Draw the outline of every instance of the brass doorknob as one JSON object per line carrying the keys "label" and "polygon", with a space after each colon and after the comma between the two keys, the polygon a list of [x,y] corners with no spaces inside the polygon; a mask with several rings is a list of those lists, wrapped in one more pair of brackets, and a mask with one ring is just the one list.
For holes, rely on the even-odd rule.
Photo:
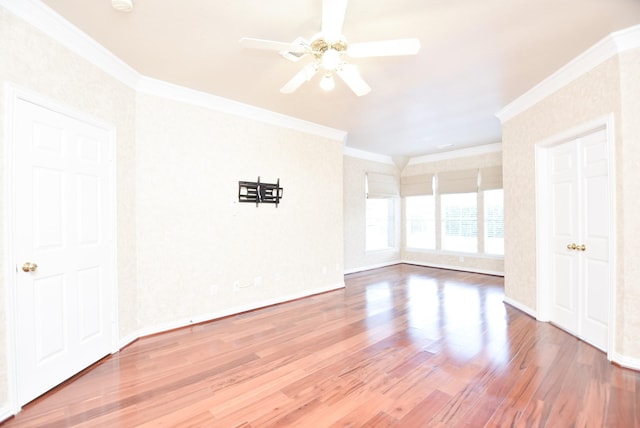
{"label": "brass doorknob", "polygon": [[36,263],[27,262],[22,265],[22,270],[25,272],[32,272],[36,271],[38,266]]}
{"label": "brass doorknob", "polygon": [[586,245],[583,244],[579,246],[576,248],[580,251],[586,251]]}
{"label": "brass doorknob", "polygon": [[579,247],[574,243],[567,245],[567,249],[571,250],[575,250]]}

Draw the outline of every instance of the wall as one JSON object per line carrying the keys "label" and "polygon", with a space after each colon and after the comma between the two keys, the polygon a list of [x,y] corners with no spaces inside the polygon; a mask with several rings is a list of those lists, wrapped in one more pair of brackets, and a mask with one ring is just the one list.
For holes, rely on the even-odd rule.
{"label": "wall", "polygon": [[[167,324],[200,320],[343,286],[342,167],[342,146],[340,142],[141,93],[137,100],[137,181],[138,196],[137,217],[139,316],[140,325],[155,328]],[[259,175],[264,182],[275,182],[279,178],[284,191],[280,205],[238,203],[238,181],[256,181]]]}
{"label": "wall", "polygon": [[[3,157],[1,166],[4,170],[5,139],[5,82],[11,82],[38,93],[56,102],[87,113],[100,120],[114,124],[117,129],[117,169],[116,174],[118,199],[117,204],[118,232],[118,298],[120,336],[127,336],[138,329],[136,321],[136,251],[135,228],[135,173],[136,167],[134,146],[135,92],[128,87],[114,79],[31,26],[0,7],[0,101],[0,152]],[[0,413],[8,401],[8,375],[7,371],[8,343],[7,304],[8,292],[3,269],[0,269],[0,332]],[[3,182],[0,186],[0,200],[4,205],[7,199]],[[5,224],[4,207],[0,211],[0,222],[4,231]],[[2,245],[2,260],[6,256],[4,252],[6,247]],[[3,172],[0,176],[2,180],[6,178]]]}
{"label": "wall", "polygon": [[[206,107],[208,96],[172,86],[169,93],[185,93],[193,102],[166,99],[171,97],[149,95],[148,88],[158,86],[113,58],[91,42],[81,41],[78,45],[101,59],[107,58],[109,74],[71,49],[80,33],[54,18],[50,27],[46,15],[36,11],[34,21],[63,32],[64,45],[0,6],[0,155],[5,166],[4,82],[10,82],[116,126],[117,262],[119,342],[125,344],[141,335],[343,286],[342,144],[339,132],[233,103],[230,114],[220,112],[225,100],[215,99]],[[0,422],[14,410],[9,396],[8,293],[4,269],[0,269],[0,400]],[[259,175],[267,182],[280,178],[285,192],[281,206],[237,204],[238,180],[254,180]],[[4,230],[6,197],[4,181],[0,182],[0,230]],[[19,9],[36,4],[9,3]],[[253,119],[247,111],[264,115]],[[137,91],[144,84],[145,92]]]}
{"label": "wall", "polygon": [[640,287],[640,264],[637,259],[640,248],[637,238],[640,234],[640,198],[640,128],[640,78],[640,48],[619,55],[620,73],[620,99],[621,111],[619,127],[619,143],[617,148],[618,236],[618,251],[619,255],[618,272],[619,279],[617,305],[619,313],[618,328],[618,344],[620,354],[636,358],[636,368],[640,369]]}
{"label": "wall", "polygon": [[[503,257],[487,255],[473,255],[467,254],[461,259],[459,254],[437,251],[419,251],[407,249],[403,245],[402,257],[403,261],[423,265],[463,270],[500,275],[504,273],[504,262]],[[424,174],[435,174],[441,172],[497,166],[502,165],[502,154],[498,149],[492,152],[458,157],[451,156],[445,159],[439,159],[435,156],[412,159],[402,172],[402,176],[410,176]],[[479,245],[482,245],[483,235],[478,234]],[[478,205],[478,212],[482,211],[482,206]],[[405,224],[402,224],[403,236]]]}
{"label": "wall", "polygon": [[396,244],[394,249],[378,251],[366,251],[365,247],[366,241],[366,209],[365,176],[366,172],[373,172],[399,176],[398,168],[390,160],[386,162],[366,159],[354,156],[346,155],[344,161],[344,237],[345,273],[354,272],[400,262],[401,226],[400,198],[394,199],[396,205],[395,220],[395,228],[396,234],[394,240]]}
{"label": "wall", "polygon": [[536,238],[535,163],[534,149],[536,143],[612,112],[615,118],[615,134],[617,229],[617,284],[615,353],[623,360],[636,364],[640,363],[640,320],[637,309],[640,304],[640,288],[638,284],[640,269],[634,257],[640,250],[636,237],[640,231],[640,224],[637,214],[639,208],[636,196],[640,191],[640,129],[637,118],[640,113],[640,87],[637,78],[640,72],[640,50],[636,49],[608,59],[503,123],[503,147],[506,233],[505,264],[505,293],[508,298],[535,311],[536,307]]}

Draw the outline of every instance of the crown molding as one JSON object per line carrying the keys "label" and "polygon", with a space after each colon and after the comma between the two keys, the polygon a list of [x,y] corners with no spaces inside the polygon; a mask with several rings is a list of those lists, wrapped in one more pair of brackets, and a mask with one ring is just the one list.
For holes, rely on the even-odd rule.
{"label": "crown molding", "polygon": [[420,164],[466,157],[477,156],[490,153],[501,152],[503,143],[499,142],[495,143],[449,151],[445,152],[412,157],[406,166]]}
{"label": "crown molding", "polygon": [[389,156],[357,149],[351,147],[345,146],[343,149],[343,155],[360,159],[367,160],[380,163],[395,165],[393,158]]}
{"label": "crown molding", "polygon": [[342,131],[242,103],[144,76],[134,69],[40,1],[34,0],[0,0],[0,6],[22,19],[69,49],[133,90],[222,112],[322,137],[344,143],[347,133]]}
{"label": "crown molding", "polygon": [[616,46],[617,53],[621,53],[630,50],[635,49],[640,47],[640,25],[636,25],[613,33],[610,36]]}
{"label": "crown molding", "polygon": [[640,24],[629,28],[612,33],[604,38],[551,75],[500,110],[496,115],[503,124],[528,109],[553,93],[559,90],[612,57],[625,51],[640,47]]}
{"label": "crown molding", "polygon": [[295,130],[310,134],[317,135],[329,139],[344,142],[347,132],[320,125],[264,109],[188,88],[157,79],[141,76],[136,87],[138,92],[161,97],[167,99],[206,108],[212,110],[248,118],[265,123]]}

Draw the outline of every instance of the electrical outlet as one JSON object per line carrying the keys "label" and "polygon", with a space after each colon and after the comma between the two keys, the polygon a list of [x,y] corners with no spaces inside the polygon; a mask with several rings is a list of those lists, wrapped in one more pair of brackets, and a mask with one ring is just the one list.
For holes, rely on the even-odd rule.
{"label": "electrical outlet", "polygon": [[459,261],[460,263],[464,263],[464,256],[459,256]]}

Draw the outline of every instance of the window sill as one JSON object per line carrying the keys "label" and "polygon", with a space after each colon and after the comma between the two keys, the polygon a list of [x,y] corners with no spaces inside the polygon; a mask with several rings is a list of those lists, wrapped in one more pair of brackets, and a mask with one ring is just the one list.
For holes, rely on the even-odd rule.
{"label": "window sill", "polygon": [[477,258],[485,259],[504,260],[504,255],[499,255],[483,253],[455,252],[457,251],[443,250],[424,249],[416,248],[404,248],[404,251],[413,253],[417,253],[433,255],[438,256],[459,256]]}

